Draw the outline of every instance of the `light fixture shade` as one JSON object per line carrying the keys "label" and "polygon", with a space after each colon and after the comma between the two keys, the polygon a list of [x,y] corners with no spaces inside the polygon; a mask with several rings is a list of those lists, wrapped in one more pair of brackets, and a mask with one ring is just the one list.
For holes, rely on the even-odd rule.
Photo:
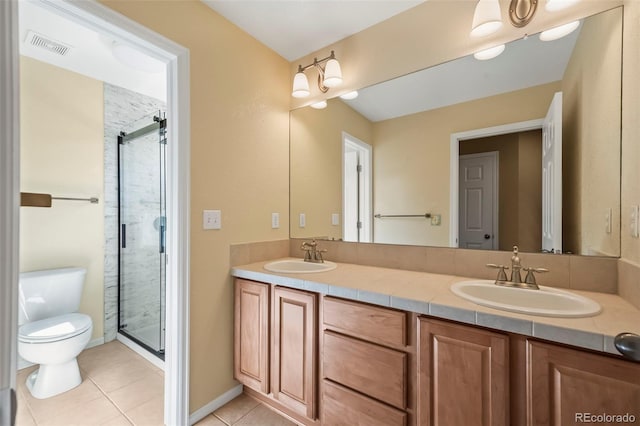
{"label": "light fixture shade", "polygon": [[471,36],[478,37],[489,35],[499,30],[502,26],[502,20],[499,1],[497,0],[479,0],[474,13],[472,25]]}
{"label": "light fixture shade", "polygon": [[340,94],[340,98],[346,100],[350,100],[354,99],[358,97],[358,91],[353,91],[345,93],[341,95]]}
{"label": "light fixture shade", "polygon": [[331,59],[327,61],[324,71],[324,78],[323,82],[324,86],[329,87],[329,88],[339,86],[342,82],[342,76],[341,69],[339,63],[336,59]]}
{"label": "light fixture shade", "polygon": [[577,29],[580,24],[580,21],[575,21],[541,32],[539,38],[543,41],[551,41],[559,39],[569,34]]}
{"label": "light fixture shade", "polygon": [[327,107],[327,102],[323,100],[319,102],[311,104],[310,106],[315,109],[323,109]]}
{"label": "light fixture shade", "polygon": [[580,0],[547,0],[545,7],[545,10],[552,12],[557,11],[568,8],[578,2]]}
{"label": "light fixture shade", "polygon": [[487,60],[492,59],[500,55],[505,49],[505,45],[503,44],[487,49],[474,53],[474,57],[478,60]]}
{"label": "light fixture shade", "polygon": [[310,93],[308,80],[304,72],[299,72],[294,75],[293,85],[292,96],[296,98],[302,98],[310,95]]}

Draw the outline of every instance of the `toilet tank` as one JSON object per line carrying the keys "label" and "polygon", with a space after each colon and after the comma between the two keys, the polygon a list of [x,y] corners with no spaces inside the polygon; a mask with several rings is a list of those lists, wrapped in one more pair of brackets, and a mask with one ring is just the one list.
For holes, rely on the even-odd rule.
{"label": "toilet tank", "polygon": [[19,325],[42,319],[69,313],[77,312],[79,308],[85,276],[87,272],[85,268],[70,267],[58,269],[43,270],[21,273],[19,279]]}

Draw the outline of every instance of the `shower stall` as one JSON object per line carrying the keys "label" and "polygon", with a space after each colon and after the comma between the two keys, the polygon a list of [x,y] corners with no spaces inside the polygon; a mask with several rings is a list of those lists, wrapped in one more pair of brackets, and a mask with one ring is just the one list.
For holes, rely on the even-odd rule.
{"label": "shower stall", "polygon": [[145,118],[146,123],[139,120],[127,126],[132,131],[121,131],[117,138],[118,148],[118,220],[119,224],[118,281],[118,332],[158,357],[164,360],[165,338],[165,313],[166,259],[165,247],[166,223],[166,161],[165,152],[167,119],[159,112]]}

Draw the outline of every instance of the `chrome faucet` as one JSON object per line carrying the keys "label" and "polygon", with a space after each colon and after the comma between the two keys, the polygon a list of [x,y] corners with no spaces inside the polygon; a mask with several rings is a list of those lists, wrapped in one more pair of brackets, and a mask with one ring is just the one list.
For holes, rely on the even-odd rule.
{"label": "chrome faucet", "polygon": [[324,263],[323,254],[328,251],[325,249],[318,249],[316,240],[314,239],[311,243],[304,241],[301,246],[301,250],[305,251],[304,260],[305,262],[320,263]]}
{"label": "chrome faucet", "polygon": [[[495,285],[532,289],[539,289],[538,285],[537,285],[534,273],[541,273],[548,272],[548,269],[542,268],[523,268],[521,264],[521,260],[519,256],[519,250],[517,246],[513,246],[513,254],[511,258],[511,276],[509,280],[507,280],[506,270],[510,268],[508,266],[493,264],[487,264],[486,266],[491,268],[498,269],[498,275],[495,281]],[[523,283],[521,274],[521,270],[528,272]]]}

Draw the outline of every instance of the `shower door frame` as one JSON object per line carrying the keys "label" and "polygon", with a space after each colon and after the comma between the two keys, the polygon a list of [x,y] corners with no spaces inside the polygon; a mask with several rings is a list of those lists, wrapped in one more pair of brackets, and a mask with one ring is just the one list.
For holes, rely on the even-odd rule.
{"label": "shower door frame", "polygon": [[[166,171],[167,119],[162,117],[162,112],[158,110],[158,115],[153,117],[154,122],[148,125],[128,133],[122,132],[117,136],[117,159],[118,203],[118,270],[117,331],[163,361],[165,360],[165,343],[166,313],[161,308],[164,299],[166,312],[166,262],[167,258],[166,249]],[[162,275],[158,284],[160,292],[159,306],[160,314],[158,325],[161,334],[158,344],[158,349],[153,348],[131,332],[127,330],[122,317],[122,292],[123,280],[122,269],[123,254],[122,249],[126,247],[126,235],[122,215],[123,210],[122,197],[123,189],[122,172],[122,148],[128,143],[153,133],[155,131],[158,138],[156,142],[159,146],[159,177],[161,182],[164,177],[164,183],[160,183],[159,203],[161,212],[160,217],[158,243],[159,247],[160,265],[164,262],[163,269],[165,284],[163,290]],[[125,246],[123,246],[123,237],[125,241]]]}

